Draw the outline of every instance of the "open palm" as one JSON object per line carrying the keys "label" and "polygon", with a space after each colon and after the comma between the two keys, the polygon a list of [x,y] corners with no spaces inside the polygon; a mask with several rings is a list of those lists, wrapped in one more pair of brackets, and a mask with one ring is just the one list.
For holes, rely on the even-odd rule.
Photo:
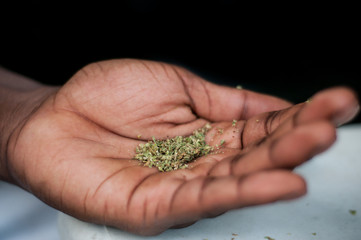
{"label": "open palm", "polygon": [[[9,151],[12,174],[19,184],[53,207],[84,220],[113,226],[143,235],[157,234],[171,227],[184,226],[205,217],[215,216],[231,209],[301,196],[307,191],[303,179],[292,172],[293,168],[329,147],[335,139],[334,125],[348,121],[355,114],[357,102],[353,93],[345,88],[330,89],[316,95],[310,103],[292,106],[287,102],[273,97],[212,84],[181,68],[163,63],[135,60],[113,60],[91,64],[81,70],[66,84],[50,97],[37,109],[15,137],[10,140]],[[187,169],[164,173],[154,168],[143,167],[133,158],[136,146],[154,137],[163,139],[180,135],[188,135],[209,122],[213,127],[205,138],[211,146],[226,140],[221,149],[209,155],[199,158]],[[238,120],[236,126],[232,125],[233,118]]]}

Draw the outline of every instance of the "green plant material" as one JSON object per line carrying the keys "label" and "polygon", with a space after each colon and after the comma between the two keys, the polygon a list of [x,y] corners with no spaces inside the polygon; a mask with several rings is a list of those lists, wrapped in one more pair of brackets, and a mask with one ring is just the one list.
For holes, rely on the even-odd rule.
{"label": "green plant material", "polygon": [[352,215],[356,215],[357,211],[355,210],[349,210],[349,213]]}
{"label": "green plant material", "polygon": [[157,169],[162,172],[188,168],[188,163],[189,163],[202,156],[206,155],[212,151],[213,151],[213,147],[206,144],[205,139],[205,135],[211,128],[210,124],[206,124],[204,127],[193,132],[193,134],[187,137],[177,136],[173,138],[162,140],[156,140],[153,136],[153,140],[148,142],[144,144],[140,144],[136,149],[136,154],[134,158],[140,161],[143,166],[159,168]]}
{"label": "green plant material", "polygon": [[236,88],[236,89],[240,89],[238,90],[242,89],[242,86],[241,85],[237,85]]}
{"label": "green plant material", "polygon": [[220,134],[223,134],[224,130],[225,129],[219,128],[217,128],[217,132]]}
{"label": "green plant material", "polygon": [[236,126],[237,120],[233,120],[232,123],[232,127],[235,127]]}
{"label": "green plant material", "polygon": [[263,237],[268,240],[275,240],[275,239],[268,236]]}
{"label": "green plant material", "polygon": [[318,234],[315,232],[313,233],[311,234],[315,236]]}

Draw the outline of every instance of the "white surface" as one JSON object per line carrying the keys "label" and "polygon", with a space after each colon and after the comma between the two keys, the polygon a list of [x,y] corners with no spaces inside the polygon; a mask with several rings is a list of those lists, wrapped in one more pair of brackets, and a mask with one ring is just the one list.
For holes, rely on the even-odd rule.
{"label": "white surface", "polygon": [[0,181],[0,240],[59,240],[59,236],[57,228],[57,211],[49,207],[29,193],[13,185]]}
{"label": "white surface", "polygon": [[[306,178],[308,185],[308,194],[304,197],[297,200],[235,210],[213,219],[204,219],[189,227],[183,229],[169,230],[158,236],[152,237],[140,237],[116,229],[83,222],[63,214],[59,215],[58,224],[62,240],[164,240],[194,240],[220,240],[224,239],[255,240],[265,239],[265,235],[278,240],[286,239],[293,240],[342,240],[361,240],[361,125],[350,125],[338,129],[338,141],[330,150],[296,169],[297,172]],[[349,214],[349,210],[357,210],[356,215]]]}

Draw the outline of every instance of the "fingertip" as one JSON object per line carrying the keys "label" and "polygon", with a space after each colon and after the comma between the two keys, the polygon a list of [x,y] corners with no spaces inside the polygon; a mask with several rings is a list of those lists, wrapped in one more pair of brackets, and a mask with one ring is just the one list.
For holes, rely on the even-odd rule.
{"label": "fingertip", "polygon": [[298,117],[298,123],[304,123],[309,122],[318,119],[327,119],[331,121],[335,126],[339,126],[348,122],[354,118],[358,113],[360,109],[357,93],[352,89],[348,87],[334,87],[322,91],[316,94],[311,98],[312,100],[307,104],[302,112]]}
{"label": "fingertip", "polygon": [[[280,200],[287,200],[297,198],[302,196],[306,194],[307,188],[306,181],[300,176],[292,172],[285,170],[274,170],[270,171],[265,171],[256,173],[249,176],[245,178],[244,182],[241,186],[240,192],[244,195],[248,197],[246,200],[250,205],[259,204],[263,204]],[[247,205],[248,203],[244,203]]]}
{"label": "fingertip", "polygon": [[336,141],[337,135],[335,127],[330,123],[325,121],[317,123],[317,127],[315,123],[315,126],[313,127],[319,131],[319,133],[317,134],[313,134],[316,135],[319,141],[319,145],[324,147],[323,148],[319,150],[323,151],[325,150],[330,146]]}
{"label": "fingertip", "polygon": [[293,183],[294,189],[283,195],[280,199],[281,200],[292,200],[303,196],[306,195],[307,191],[307,184],[304,178],[298,175],[294,174],[292,179]]}
{"label": "fingertip", "polygon": [[357,93],[352,89],[348,87],[335,87],[328,90],[331,91],[327,94],[330,96],[333,95],[333,100],[337,103],[338,111],[333,114],[332,119],[333,123],[337,126],[339,126],[348,122],[352,120],[358,113],[360,109]]}

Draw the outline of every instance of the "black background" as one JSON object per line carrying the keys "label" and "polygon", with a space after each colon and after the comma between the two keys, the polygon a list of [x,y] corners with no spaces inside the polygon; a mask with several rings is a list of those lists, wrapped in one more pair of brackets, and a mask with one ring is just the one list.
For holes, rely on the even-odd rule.
{"label": "black background", "polygon": [[[75,5],[59,2],[45,3],[36,1],[22,2],[0,3],[1,19],[1,44],[0,65],[44,83],[56,85],[63,84],[78,70],[86,64],[96,61],[115,58],[138,58],[164,61],[181,65],[212,81],[231,86],[241,85],[246,88],[279,96],[294,102],[305,101],[316,92],[325,88],[340,85],[350,86],[360,95],[361,91],[360,52],[360,19],[356,6],[345,6],[326,4],[317,6],[313,3],[309,4],[267,4],[256,2],[252,5],[238,1],[193,1],[129,0],[112,4],[105,2],[84,3]],[[353,122],[361,122],[359,117]]]}

